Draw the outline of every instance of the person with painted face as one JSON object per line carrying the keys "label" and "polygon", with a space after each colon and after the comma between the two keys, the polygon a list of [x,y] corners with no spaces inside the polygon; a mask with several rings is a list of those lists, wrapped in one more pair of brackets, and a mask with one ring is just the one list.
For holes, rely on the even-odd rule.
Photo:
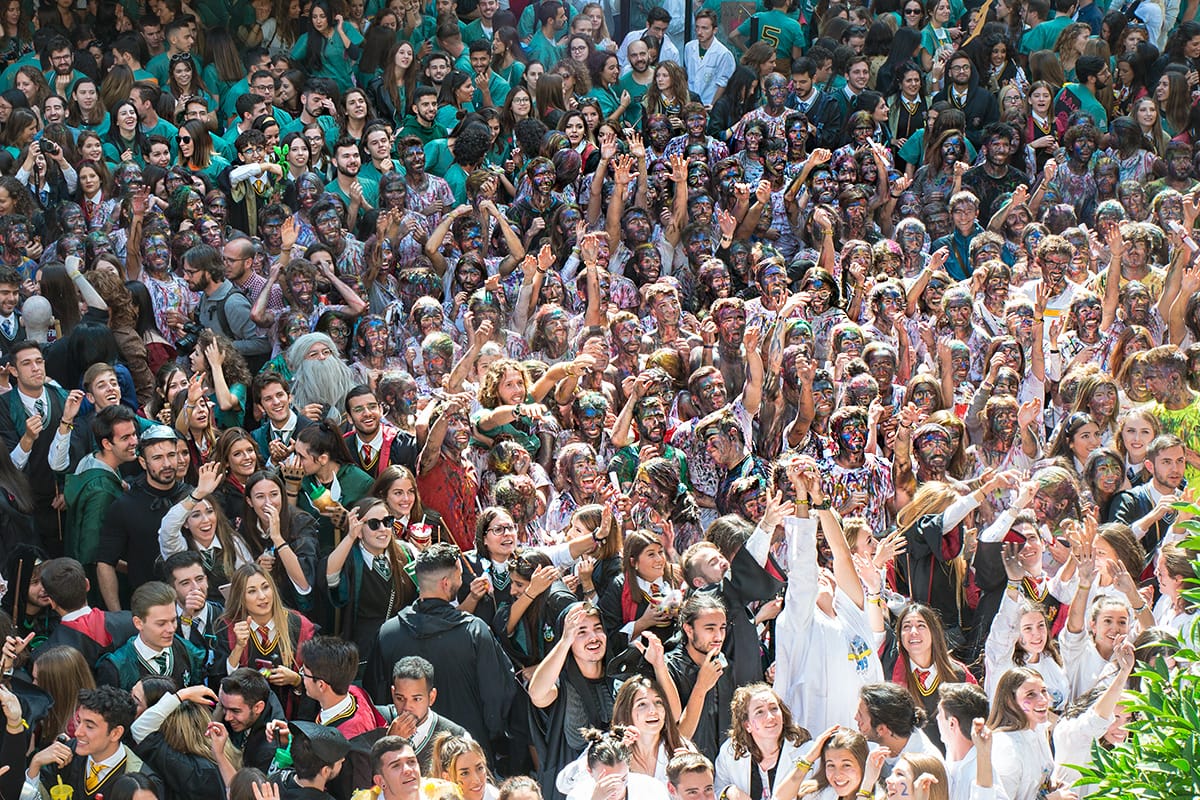
{"label": "person with painted face", "polygon": [[615,473],[623,490],[628,491],[634,485],[639,464],[656,457],[666,458],[676,463],[683,483],[690,485],[688,460],[685,453],[666,442],[668,423],[667,409],[660,397],[649,393],[650,381],[644,376],[636,379],[628,400],[614,425],[613,434],[614,441],[629,441],[628,431],[631,423],[636,427],[637,439],[617,450],[608,464],[609,473]]}
{"label": "person with painted face", "polygon": [[782,138],[785,136],[784,121],[788,111],[785,105],[787,93],[787,79],[782,75],[773,72],[762,79],[762,88],[765,101],[763,105],[756,107],[746,114],[734,127],[733,140],[738,148],[744,147],[746,127],[752,122],[759,121],[767,124],[769,136]]}
{"label": "person with painted face", "polygon": [[696,427],[696,436],[721,474],[714,499],[718,513],[724,514],[730,512],[729,494],[733,483],[739,479],[756,475],[765,482],[768,478],[767,463],[747,450],[741,427],[737,419],[729,409],[720,409],[700,420]]}
{"label": "person with painted face", "polygon": [[829,427],[833,440],[833,455],[820,462],[823,493],[843,516],[852,513],[866,517],[873,530],[886,530],[889,510],[895,494],[890,463],[866,451],[868,432],[868,416],[865,407],[847,406],[837,410],[830,416]]}
{"label": "person with painted face", "polygon": [[990,220],[996,209],[996,202],[1000,196],[1014,192],[1017,187],[1028,183],[1028,177],[1009,162],[1013,154],[1012,145],[1017,132],[1007,123],[993,123],[984,132],[983,151],[986,158],[981,165],[969,169],[962,177],[963,188],[969,190],[976,195],[980,202],[980,213],[982,218]]}
{"label": "person with painted face", "polygon": [[[425,169],[424,141],[421,136],[411,135],[406,127],[397,143],[400,160],[405,169],[405,184],[407,191],[407,208],[424,215],[431,227],[435,227],[442,221],[442,215],[455,207],[454,195],[444,178],[428,174]],[[432,105],[435,116],[437,107],[435,95],[424,97],[425,104]],[[418,88],[417,95],[421,97],[422,89]]]}
{"label": "person with painted face", "polygon": [[[1026,297],[1035,303],[1035,328],[1043,328],[1044,336],[1048,337],[1051,325],[1041,325],[1040,317],[1054,320],[1064,317],[1075,297],[1084,290],[1066,277],[1067,269],[1073,256],[1073,249],[1069,242],[1060,236],[1049,235],[1042,238],[1036,247],[1033,260],[1041,276],[1024,284],[1022,288]],[[1047,338],[1048,350],[1057,349],[1055,344],[1049,342]]]}
{"label": "person with painted face", "polygon": [[726,144],[718,139],[708,135],[708,111],[702,103],[690,102],[685,104],[682,111],[685,131],[683,135],[672,138],[665,149],[664,155],[668,157],[683,153],[691,146],[696,145],[704,147],[707,154],[707,161],[711,169],[715,171],[717,163],[729,156],[729,150]]}
{"label": "person with painted face", "polygon": [[1089,291],[1083,290],[1075,294],[1070,305],[1064,326],[1065,330],[1053,344],[1047,370],[1052,379],[1066,373],[1071,367],[1091,362],[1099,365],[1115,337],[1111,327],[1113,315],[1104,308],[1101,299]]}
{"label": "person with painted face", "polygon": [[[1078,218],[1087,224],[1092,222],[1099,196],[1095,175],[1091,167],[1091,160],[1098,147],[1099,134],[1096,129],[1086,125],[1071,127],[1062,137],[1063,147],[1067,155],[1067,162],[1056,169],[1053,175],[1048,175],[1047,190],[1062,201],[1068,199],[1078,211]],[[1048,166],[1046,170],[1055,170]]]}

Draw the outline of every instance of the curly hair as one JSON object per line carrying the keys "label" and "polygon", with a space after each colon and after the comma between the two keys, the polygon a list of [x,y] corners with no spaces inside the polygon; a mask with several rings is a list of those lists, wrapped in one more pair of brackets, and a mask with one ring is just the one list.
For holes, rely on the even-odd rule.
{"label": "curly hair", "polygon": [[763,754],[744,724],[749,721],[749,706],[754,699],[766,695],[777,702],[783,721],[780,745],[785,740],[797,746],[811,740],[812,736],[809,731],[795,722],[790,709],[770,686],[760,681],[740,687],[735,691],[731,704],[731,720],[728,736],[731,741],[734,759],[740,759],[749,754],[755,763],[762,760]]}
{"label": "curly hair", "polygon": [[228,385],[241,384],[248,386],[252,379],[247,363],[241,353],[235,349],[231,341],[227,338],[210,330],[205,330],[200,334],[198,345],[202,352],[210,345],[215,343],[224,359],[222,370]]}
{"label": "curly hair", "polygon": [[521,374],[526,386],[526,392],[529,388],[529,382],[528,377],[520,362],[509,358],[502,358],[490,364],[482,379],[479,394],[480,405],[485,408],[493,409],[502,404],[499,397],[499,387],[506,373],[510,370],[515,370]]}
{"label": "curly hair", "polygon": [[490,128],[484,124],[471,123],[465,126],[459,133],[451,149],[456,162],[464,167],[477,165],[483,160],[492,144],[492,136]]}

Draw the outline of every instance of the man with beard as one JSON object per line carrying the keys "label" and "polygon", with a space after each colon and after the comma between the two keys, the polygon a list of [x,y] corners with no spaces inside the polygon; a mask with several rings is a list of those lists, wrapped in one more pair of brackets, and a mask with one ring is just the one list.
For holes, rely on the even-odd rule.
{"label": "man with beard", "polygon": [[336,345],[325,333],[311,333],[300,337],[289,349],[287,355],[288,364],[294,376],[292,383],[293,396],[296,406],[308,412],[310,405],[318,404],[324,407],[326,417],[340,421],[345,399],[348,393],[357,383],[348,365],[338,356]]}
{"label": "man with beard", "polygon": [[[253,268],[256,247],[247,236],[234,236],[224,246],[222,252],[227,277],[238,291],[247,296],[252,305],[267,288],[267,279]],[[278,312],[286,308],[281,288],[272,284],[267,304],[269,310]],[[268,335],[268,331],[263,331],[264,335]]]}
{"label": "man with beard", "polygon": [[721,475],[715,498],[716,510],[721,514],[731,513],[729,494],[732,484],[739,479],[757,476],[766,484],[769,480],[769,465],[753,453],[752,449],[746,446],[742,429],[732,410],[722,408],[703,418],[696,426],[696,436]]}
{"label": "man with beard", "polygon": [[357,465],[376,479],[389,465],[398,464],[414,472],[419,454],[416,437],[383,421],[382,408],[374,391],[363,384],[352,389],[346,396],[345,407],[352,429],[344,437]]}
{"label": "man with beard", "polygon": [[648,380],[639,377],[635,382],[631,394],[614,426],[614,439],[628,439],[627,433],[631,419],[636,428],[639,437],[617,450],[609,464],[609,472],[616,474],[623,491],[627,491],[634,484],[639,464],[652,458],[661,456],[676,463],[682,484],[689,484],[687,459],[683,453],[665,442],[667,427],[666,409],[660,397],[647,394],[650,384]]}
{"label": "man with beard", "polygon": [[[437,226],[445,212],[454,207],[454,195],[447,182],[442,178],[426,174],[424,144],[422,137],[410,134],[405,128],[398,142],[400,161],[404,168],[404,185],[407,191],[406,208],[422,214],[427,218],[430,229]],[[435,116],[437,110],[436,95],[430,95],[426,105],[431,99]],[[415,91],[419,97],[425,87],[420,87]]]}
{"label": "man with beard", "polygon": [[419,395],[429,396],[433,392],[442,388],[445,377],[449,374],[454,362],[455,345],[450,336],[443,332],[432,332],[421,341],[421,351],[423,374],[416,376]]}
{"label": "man with beard", "polygon": [[[919,415],[912,405],[902,410],[897,432],[893,466],[893,481],[898,495],[904,493],[903,503],[898,500],[899,505],[905,505],[921,484],[932,480],[955,483],[954,479],[946,474],[952,451],[952,444],[949,432],[941,425],[931,422],[921,425],[914,431],[913,426]],[[916,468],[911,467],[914,453],[916,457]]]}
{"label": "man with beard", "polygon": [[[159,553],[158,530],[167,511],[182,499],[191,487],[180,481],[177,443],[179,438],[173,429],[163,425],[153,425],[140,436],[138,462],[145,473],[130,481],[129,489],[110,505],[101,529],[96,554],[97,582],[106,607],[112,612],[128,608],[129,590],[156,579],[156,561]],[[122,562],[126,565],[127,580],[124,592],[119,587],[117,567]]]}
{"label": "man with beard", "polygon": [[1185,484],[1184,477],[1187,466],[1187,457],[1184,444],[1177,435],[1165,434],[1155,438],[1148,447],[1146,453],[1146,467],[1152,476],[1150,481],[1134,488],[1120,492],[1114,497],[1105,520],[1129,525],[1135,535],[1141,542],[1147,554],[1154,556],[1159,546],[1167,537],[1178,516],[1172,504],[1180,502],[1180,495]]}
{"label": "man with beard", "polygon": [[865,450],[868,430],[868,415],[866,410],[858,405],[838,408],[830,417],[829,427],[833,440],[834,453],[832,457],[818,461],[822,475],[822,489],[827,499],[842,516],[853,514],[865,517],[871,530],[886,530],[895,495],[890,462]]}
{"label": "man with beard", "polygon": [[549,158],[535,157],[525,166],[525,173],[530,189],[528,193],[524,193],[513,202],[508,211],[508,217],[516,225],[518,230],[525,231],[528,239],[525,244],[526,251],[531,252],[547,235],[546,230],[552,216],[563,203],[562,197],[554,191],[556,179],[556,174],[553,162]]}
{"label": "man with beard", "polygon": [[1108,114],[1096,96],[1098,92],[1108,86],[1111,81],[1111,71],[1107,61],[1097,56],[1083,55],[1077,59],[1075,67],[1077,83],[1067,82],[1058,93],[1054,103],[1054,110],[1059,135],[1064,135],[1068,127],[1067,121],[1074,112],[1082,111],[1090,116],[1098,130],[1108,130]]}
{"label": "man with beard", "polygon": [[941,92],[934,96],[933,102],[948,101],[952,107],[961,110],[966,118],[965,135],[977,149],[982,145],[984,128],[999,120],[999,109],[996,96],[979,84],[971,58],[965,50],[959,50],[950,57],[946,64],[945,72],[949,79]]}
{"label": "man with beard", "polygon": [[729,729],[731,701],[736,684],[723,652],[727,631],[727,610],[720,596],[710,592],[695,592],[684,604],[679,615],[682,637],[678,645],[666,657],[667,668],[684,709],[679,729],[681,735],[691,740],[701,752],[710,758],[715,758],[725,734]]}
{"label": "man with beard", "polygon": [[464,396],[453,395],[435,411],[430,423],[428,437],[419,457],[417,483],[424,506],[439,513],[456,542],[462,547],[473,549],[477,508],[475,497],[479,485],[475,468],[464,454],[470,442],[472,428],[466,412],[468,400]]}
{"label": "man with beard", "polygon": [[967,171],[962,178],[962,187],[971,191],[979,199],[982,218],[990,220],[995,210],[995,203],[1000,196],[1014,192],[1018,186],[1027,184],[1028,178],[1024,173],[1011,166],[1012,145],[1017,133],[1008,123],[995,123],[988,126],[984,133],[983,149],[985,157],[984,163]]}
{"label": "man with beard", "polygon": [[[318,243],[329,249],[337,271],[321,269],[324,278],[335,286],[337,276],[360,276],[365,269],[364,244],[344,229],[341,213],[335,201],[327,198],[317,202],[312,208],[310,212]],[[319,262],[310,246],[304,255],[320,269]],[[361,308],[359,313],[366,310],[366,305],[360,301]]]}
{"label": "man with beard", "polygon": [[1164,158],[1167,169],[1166,175],[1145,185],[1146,201],[1152,200],[1159,193],[1167,188],[1174,189],[1183,195],[1192,192],[1199,182],[1192,179],[1193,163],[1193,148],[1187,141],[1173,139],[1168,142]]}
{"label": "man with beard", "polygon": [[[445,138],[447,134],[445,127],[437,123],[438,109],[438,93],[435,88],[428,86],[420,86],[414,91],[410,108],[411,113],[407,116],[400,131],[401,147],[408,148],[404,140],[411,138],[417,139],[422,147],[430,142],[440,138]],[[407,159],[403,159],[405,163],[407,168]]]}
{"label": "man with beard", "polygon": [[1189,485],[1196,486],[1200,480],[1200,406],[1197,402],[1197,395],[1189,388],[1187,380],[1187,357],[1175,345],[1163,345],[1146,352],[1146,364],[1148,368],[1146,378],[1147,387],[1154,400],[1150,407],[1151,411],[1159,421],[1162,433],[1177,435],[1186,449],[1187,463],[1186,479]]}
{"label": "man with beard", "polygon": [[251,305],[247,297],[234,289],[233,285],[227,278],[221,253],[208,245],[200,244],[189,249],[184,255],[183,275],[189,289],[202,295],[196,320],[204,327],[226,337],[247,360],[269,357],[272,343],[262,334],[250,315]]}
{"label": "man with beard", "polygon": [[794,98],[794,109],[804,116],[816,128],[816,143],[821,147],[833,150],[842,143],[842,132],[840,128],[840,110],[833,96],[818,89],[816,79],[818,67],[811,57],[803,57],[792,63],[792,83]]}
{"label": "man with beard", "polygon": [[630,43],[627,51],[629,70],[622,75],[616,88],[617,93],[628,92],[631,99],[631,103],[624,116],[629,124],[636,128],[641,127],[643,106],[642,101],[654,77],[654,70],[650,60],[648,44],[644,39],[639,38]]}
{"label": "man with beard", "polygon": [[668,156],[685,154],[690,146],[701,146],[707,151],[710,168],[715,170],[717,163],[730,155],[726,143],[708,135],[708,111],[702,103],[691,102],[684,105],[682,110],[685,133],[670,140],[664,154]]}
{"label": "man with beard", "polygon": [[[744,385],[747,380],[747,368],[762,370],[761,356],[758,352],[758,328],[747,332],[745,303],[740,297],[721,298],[713,304],[711,318],[701,325],[702,347],[692,350],[691,367],[693,371],[704,366],[715,366],[720,370],[726,385]],[[750,380],[761,386],[761,373],[755,382],[755,376],[750,374]],[[750,414],[757,412],[755,407]]]}
{"label": "man with beard", "polygon": [[[114,368],[105,362],[88,366],[82,379],[83,392],[73,391],[68,396],[66,421],[71,427],[69,435],[69,449],[52,445],[48,455],[50,466],[53,470],[60,473],[73,471],[81,460],[96,449],[96,441],[91,429],[91,422],[101,410],[121,403],[121,388]],[[138,416],[137,420],[139,433],[152,426],[149,420]],[[89,402],[90,408],[84,413],[78,399],[71,395],[80,395]]]}
{"label": "man with beard", "polygon": [[[392,685],[393,665],[403,656],[421,656],[431,664],[438,678],[440,712],[466,729],[488,754],[493,753],[495,744],[504,737],[511,705],[518,690],[510,661],[486,622],[451,605],[462,586],[461,552],[455,545],[438,542],[423,551],[416,557],[415,573],[420,595],[417,601],[383,624],[366,666],[363,686],[373,698],[388,698]],[[431,427],[427,451],[431,446],[441,453],[441,440],[445,435],[448,417],[454,417],[452,436],[466,444],[470,428],[464,411],[466,400],[454,397],[441,409]],[[474,485],[465,500],[474,509]],[[422,500],[426,498],[426,486],[420,486]],[[436,456],[443,463],[445,456]]]}
{"label": "man with beard", "polygon": [[[336,178],[325,186],[326,191],[342,199],[348,206],[348,218],[357,219],[366,212],[378,207],[379,195],[378,184],[370,179],[359,175],[362,164],[362,154],[356,141],[351,136],[343,136],[336,141],[333,149]],[[314,208],[314,224],[316,219]]]}
{"label": "man with beard", "polygon": [[[1055,173],[1046,180],[1047,192],[1057,198],[1054,203],[1069,201],[1075,210],[1077,219],[1090,224],[1093,220],[1098,197],[1098,188],[1091,161],[1099,145],[1099,133],[1089,125],[1072,126],[1062,137],[1062,145],[1067,155],[1066,163],[1052,169]],[[1140,191],[1142,184],[1135,183]]]}

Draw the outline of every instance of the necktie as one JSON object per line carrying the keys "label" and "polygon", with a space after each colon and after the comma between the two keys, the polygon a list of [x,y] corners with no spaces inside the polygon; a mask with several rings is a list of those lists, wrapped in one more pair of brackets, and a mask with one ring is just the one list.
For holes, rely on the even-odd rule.
{"label": "necktie", "polygon": [[375,572],[386,581],[391,579],[392,575],[390,563],[385,555],[381,554],[374,557],[373,566]]}
{"label": "necktie", "polygon": [[285,446],[288,442],[288,432],[285,430],[272,430],[272,439],[282,442]]}
{"label": "necktie", "polygon": [[927,688],[928,681],[932,671],[926,669],[916,668],[915,672],[919,685],[923,688]]}
{"label": "necktie", "polygon": [[90,200],[86,200],[84,206],[85,218],[88,223],[92,223],[96,208],[96,203]]}
{"label": "necktie", "polygon": [[261,645],[264,650],[269,647],[270,641],[269,629],[265,626],[257,626],[257,631]]}
{"label": "necktie", "polygon": [[153,660],[160,675],[168,675],[169,671],[169,651],[165,651],[154,657]]}
{"label": "necktie", "polygon": [[85,789],[88,794],[93,794],[99,787],[101,777],[108,767],[99,763],[93,763],[90,767],[85,782]]}
{"label": "necktie", "polygon": [[361,446],[361,459],[363,464],[368,465],[371,463],[372,448],[370,444],[366,444]]}
{"label": "necktie", "polygon": [[3,331],[5,338],[12,339],[15,334],[15,324],[14,320],[11,316],[3,321]]}
{"label": "necktie", "polygon": [[660,585],[656,582],[651,583],[650,589],[650,593],[652,597],[658,597],[661,593],[661,589]]}
{"label": "necktie", "polygon": [[215,564],[215,553],[211,550],[200,550],[199,554],[202,562],[202,566],[206,573],[210,573],[213,572]]}

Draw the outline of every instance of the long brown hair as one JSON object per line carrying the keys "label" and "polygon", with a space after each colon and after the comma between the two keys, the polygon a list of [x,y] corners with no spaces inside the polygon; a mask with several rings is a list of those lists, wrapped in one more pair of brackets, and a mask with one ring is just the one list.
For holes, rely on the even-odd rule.
{"label": "long brown hair", "polygon": [[824,759],[829,751],[837,749],[848,751],[858,764],[861,773],[865,771],[869,748],[866,738],[856,731],[843,728],[834,733],[827,741],[822,749],[822,762],[820,770],[816,773],[816,781],[819,789],[823,789],[829,786],[824,765]]}
{"label": "long brown hair", "polygon": [[[635,567],[636,562],[642,553],[652,545],[662,546],[661,538],[658,534],[648,530],[636,530],[629,533],[625,538],[622,557],[622,571],[625,577],[625,583],[631,591],[637,588],[637,575]],[[680,577],[675,566],[668,560],[664,567],[663,583],[670,583],[672,589],[678,587],[680,583]]]}
{"label": "long brown hair", "polygon": [[1027,717],[1016,701],[1016,693],[1024,683],[1030,680],[1043,681],[1040,673],[1030,667],[1016,667],[1003,672],[996,687],[987,726],[994,731],[1005,731],[1009,732],[1027,730],[1029,726]]}
{"label": "long brown hair", "polygon": [[[896,522],[898,530],[906,530],[916,525],[922,517],[943,513],[959,496],[957,491],[948,484],[938,481],[929,481],[919,487],[908,504],[898,512]],[[955,590],[956,602],[960,609],[965,599],[964,586],[967,566],[964,555],[961,553],[944,565],[953,569],[957,577]],[[908,575],[912,575],[912,570],[908,569]]]}
{"label": "long brown hair", "polygon": [[901,631],[905,619],[912,614],[920,616],[930,631],[932,661],[942,682],[953,682],[962,668],[954,662],[950,654],[945,635],[944,627],[938,613],[928,606],[912,601],[897,616],[894,626],[897,643],[909,663],[910,669],[905,671],[905,687],[913,698],[919,700],[922,696],[922,688],[917,682],[911,658],[906,649]]}
{"label": "long brown hair", "polygon": [[37,671],[37,685],[55,700],[40,728],[38,739],[39,744],[52,742],[58,735],[65,733],[76,712],[76,700],[81,689],[95,689],[96,684],[90,667],[79,650],[65,646],[56,646],[39,653],[36,663]]}
{"label": "long brown hair", "polygon": [[1045,606],[1028,598],[1023,593],[1018,601],[1017,621],[1018,637],[1014,645],[1012,657],[1013,663],[1019,666],[1025,666],[1030,655],[1021,645],[1019,636],[1020,626],[1020,619],[1027,614],[1034,613],[1040,614],[1046,626],[1046,643],[1043,650],[1043,654],[1050,657],[1053,661],[1061,666],[1063,663],[1056,639],[1051,633],[1052,627],[1050,622],[1046,615]]}
{"label": "long brown hair", "polygon": [[731,702],[731,722],[728,734],[732,744],[733,756],[737,760],[749,754],[755,763],[762,761],[763,755],[758,745],[744,726],[748,721],[749,706],[754,698],[769,694],[779,705],[783,721],[780,745],[786,740],[796,747],[812,739],[810,732],[795,722],[790,709],[770,685],[760,682],[739,687],[735,692]]}
{"label": "long brown hair", "polygon": [[684,740],[679,732],[677,724],[661,687],[656,680],[639,675],[623,683],[614,700],[612,715],[612,726],[633,727],[632,712],[639,692],[643,690],[656,694],[663,702],[665,707],[664,724],[660,736],[666,752],[670,754],[675,752],[684,746]]}
{"label": "long brown hair", "polygon": [[601,533],[605,534],[600,547],[591,555],[597,562],[614,557],[618,557],[623,553],[624,539],[622,527],[616,523],[615,518],[610,518],[609,531],[603,532],[598,531],[603,520],[604,506],[600,504],[589,504],[580,507],[574,512],[571,519],[572,523],[577,520],[592,531],[594,536],[598,537]]}
{"label": "long brown hair", "polygon": [[252,562],[243,565],[234,571],[230,579],[231,583],[225,612],[221,618],[230,628],[238,622],[246,620],[249,616],[245,601],[246,584],[252,577],[260,576],[266,580],[272,592],[272,607],[271,616],[279,643],[279,654],[282,666],[295,668],[296,660],[296,644],[292,641],[289,631],[289,611],[284,605],[276,584],[271,575],[256,563]]}

